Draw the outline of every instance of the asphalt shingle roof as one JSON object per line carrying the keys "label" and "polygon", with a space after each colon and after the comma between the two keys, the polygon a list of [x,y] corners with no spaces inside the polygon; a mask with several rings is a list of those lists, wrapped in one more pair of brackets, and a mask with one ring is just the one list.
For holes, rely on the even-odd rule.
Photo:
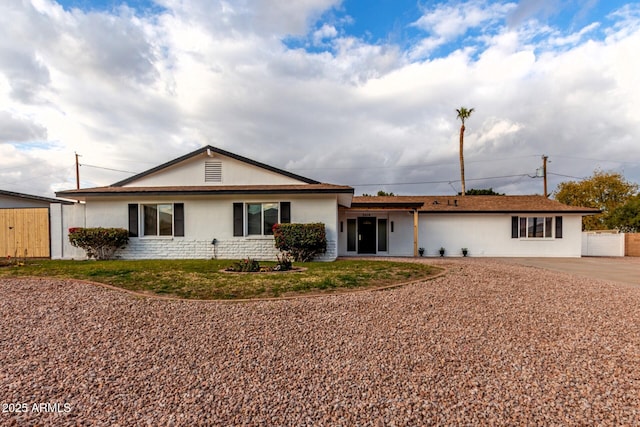
{"label": "asphalt shingle roof", "polygon": [[592,208],[569,206],[552,199],[539,195],[487,196],[482,195],[464,196],[354,196],[352,203],[352,208],[390,208],[394,206],[398,208],[417,208],[419,212],[434,213],[485,213],[524,212],[555,212],[593,214],[598,214],[600,210]]}

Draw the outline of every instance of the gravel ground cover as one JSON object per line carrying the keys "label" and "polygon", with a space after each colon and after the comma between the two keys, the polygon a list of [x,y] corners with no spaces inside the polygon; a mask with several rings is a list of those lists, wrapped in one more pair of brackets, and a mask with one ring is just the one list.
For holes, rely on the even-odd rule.
{"label": "gravel ground cover", "polygon": [[0,425],[194,426],[199,425],[330,425],[335,426],[458,425],[640,425],[640,288],[494,261],[474,259],[446,260],[420,260],[449,268],[444,277],[395,289],[291,300],[242,303],[169,301],[138,297],[84,283],[45,279],[0,279],[0,404]]}

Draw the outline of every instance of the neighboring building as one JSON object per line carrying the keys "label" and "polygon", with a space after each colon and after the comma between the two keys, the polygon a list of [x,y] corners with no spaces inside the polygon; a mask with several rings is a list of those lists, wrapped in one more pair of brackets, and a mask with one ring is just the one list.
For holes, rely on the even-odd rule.
{"label": "neighboring building", "polygon": [[570,207],[541,196],[467,196],[463,197],[421,196],[354,197],[352,187],[323,183],[287,172],[211,146],[207,146],[186,155],[110,186],[58,192],[57,196],[84,202],[61,212],[62,249],[51,255],[55,258],[69,258],[72,248],[67,244],[69,227],[119,227],[129,229],[130,243],[118,255],[124,258],[244,258],[275,259],[276,253],[270,227],[277,222],[324,223],[327,231],[328,249],[322,260],[332,260],[339,256],[359,255],[416,256],[420,247],[425,248],[425,255],[436,256],[440,247],[445,247],[448,256],[460,256],[462,247],[468,248],[470,256],[552,256],[579,257],[581,249],[581,216],[597,213],[594,209]]}
{"label": "neighboring building", "polygon": [[31,195],[3,190],[0,190],[0,209],[6,209],[8,208],[12,209],[21,208],[49,208],[51,203],[64,203],[69,204],[70,202],[57,199]]}
{"label": "neighboring building", "polygon": [[72,204],[71,202],[50,198],[8,191],[0,189],[0,256],[48,258],[50,256],[51,242],[50,215],[51,210],[61,209],[62,204]]}

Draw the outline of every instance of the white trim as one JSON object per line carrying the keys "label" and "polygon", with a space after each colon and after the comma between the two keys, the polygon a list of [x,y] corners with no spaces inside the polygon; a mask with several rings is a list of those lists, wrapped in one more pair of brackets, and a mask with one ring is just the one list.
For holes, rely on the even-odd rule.
{"label": "white trim", "polygon": [[[145,202],[141,203],[138,203],[138,213],[139,217],[138,232],[138,238],[146,239],[151,238],[164,239],[173,238],[175,233],[175,202]],[[144,206],[151,206],[156,205],[156,230],[157,234],[144,235],[145,226],[144,225],[145,216],[144,211]],[[171,206],[171,235],[160,235],[160,209],[157,207],[161,205],[167,205]]]}

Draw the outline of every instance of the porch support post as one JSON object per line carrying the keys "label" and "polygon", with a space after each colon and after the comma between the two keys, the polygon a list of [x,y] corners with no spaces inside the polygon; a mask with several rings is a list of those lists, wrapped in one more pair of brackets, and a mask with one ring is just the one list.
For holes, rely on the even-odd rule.
{"label": "porch support post", "polygon": [[413,256],[416,257],[418,256],[418,213],[417,209],[413,209],[413,222],[414,234],[413,232],[414,238],[414,248],[413,252],[414,252]]}

